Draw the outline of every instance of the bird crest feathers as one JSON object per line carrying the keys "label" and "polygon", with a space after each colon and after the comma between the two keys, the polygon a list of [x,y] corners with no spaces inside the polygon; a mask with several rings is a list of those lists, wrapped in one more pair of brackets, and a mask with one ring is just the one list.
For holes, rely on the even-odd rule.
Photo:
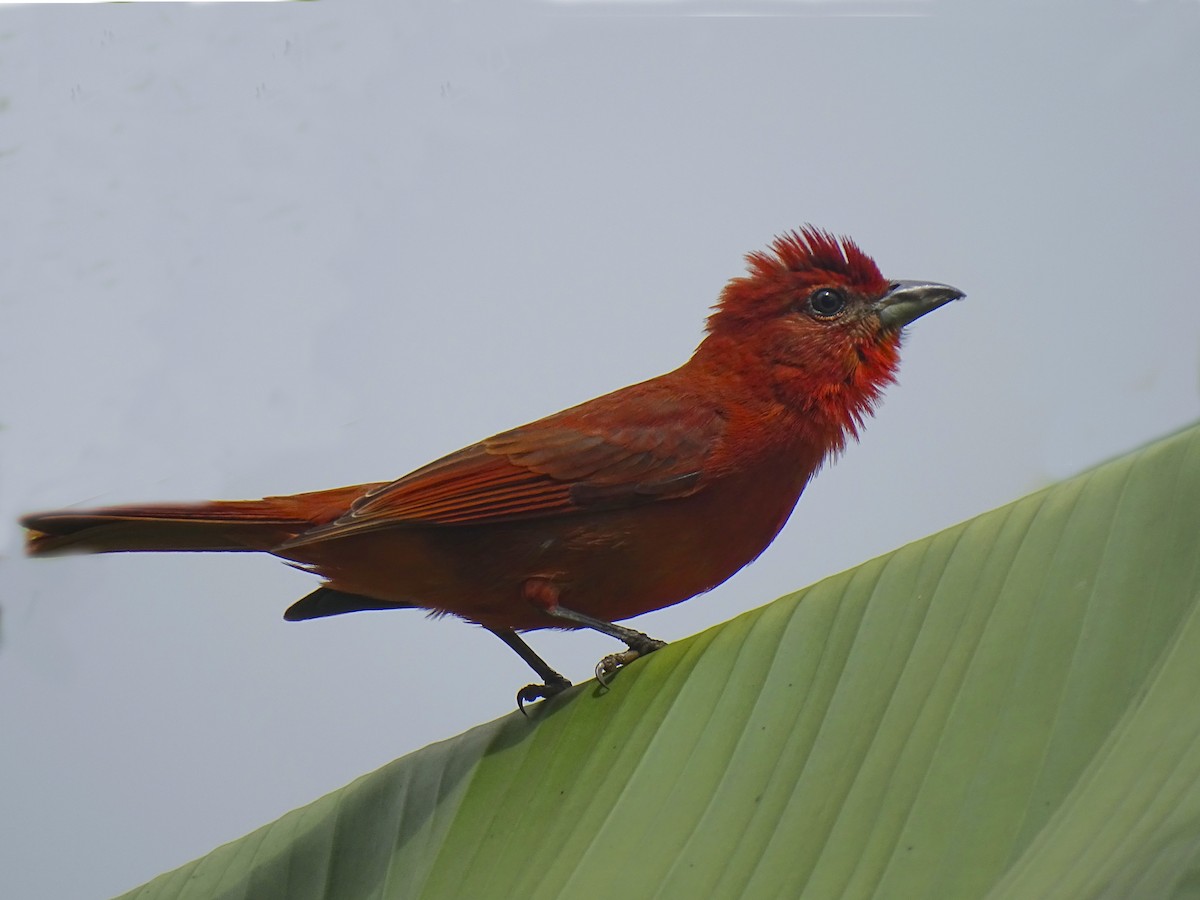
{"label": "bird crest feathers", "polygon": [[783,271],[802,272],[816,270],[843,276],[852,283],[874,282],[885,283],[883,277],[873,260],[849,237],[840,237],[811,225],[805,225],[799,230],[788,231],[774,239],[770,246],[771,253],[756,251],[747,254],[748,267],[752,275],[769,276]]}
{"label": "bird crest feathers", "polygon": [[709,331],[725,317],[737,320],[754,316],[754,309],[760,310],[794,290],[826,281],[843,284],[865,295],[882,294],[887,290],[888,283],[873,260],[850,237],[838,236],[811,225],[805,225],[798,230],[791,230],[776,237],[766,251],[754,251],[746,255],[747,275],[730,279],[709,321]]}

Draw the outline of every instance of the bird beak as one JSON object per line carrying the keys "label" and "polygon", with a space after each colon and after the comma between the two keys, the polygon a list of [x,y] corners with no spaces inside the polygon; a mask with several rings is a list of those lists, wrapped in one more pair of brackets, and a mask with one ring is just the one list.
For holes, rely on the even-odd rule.
{"label": "bird beak", "polygon": [[945,284],[916,281],[896,281],[891,283],[889,291],[876,303],[875,310],[885,331],[897,331],[922,316],[954,300],[960,299],[966,295],[962,291]]}

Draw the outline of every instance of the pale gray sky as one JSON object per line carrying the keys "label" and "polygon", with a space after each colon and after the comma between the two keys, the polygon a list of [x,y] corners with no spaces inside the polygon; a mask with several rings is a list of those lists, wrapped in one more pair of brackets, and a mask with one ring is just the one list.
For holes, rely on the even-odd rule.
{"label": "pale gray sky", "polygon": [[[678,5],[347,2],[0,8],[0,615],[0,897],[105,897],[143,882],[405,753],[510,711],[529,673],[517,657],[480,629],[400,611],[289,625],[280,616],[314,581],[267,557],[158,555],[22,560],[16,515],[63,505],[274,494],[395,477],[478,438],[674,367],[695,347],[707,309],[746,252],[804,221],[854,236],[890,276],[949,281],[970,295],[913,326],[900,379],[858,445],[811,487],[790,524],[763,558],[715,592],[635,623],[663,639],[679,638],[1194,421],[1200,413],[1200,312],[1194,277],[1200,228],[1200,4],[1121,0],[1046,6],[969,3],[770,3],[760,17],[686,16],[723,7]],[[569,677],[582,681],[612,642],[589,634],[535,634],[530,642]]]}

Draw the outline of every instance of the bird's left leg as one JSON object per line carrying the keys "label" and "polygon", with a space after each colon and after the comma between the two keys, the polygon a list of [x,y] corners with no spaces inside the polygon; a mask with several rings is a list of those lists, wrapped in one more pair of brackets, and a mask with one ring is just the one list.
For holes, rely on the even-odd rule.
{"label": "bird's left leg", "polygon": [[543,680],[543,684],[528,684],[517,692],[518,709],[525,715],[524,705],[539,699],[552,697],[571,686],[571,682],[548,665],[517,633],[510,629],[488,627],[487,629],[518,654]]}
{"label": "bird's left leg", "polygon": [[556,618],[592,629],[621,641],[628,646],[629,650],[607,655],[600,660],[595,669],[597,680],[603,685],[607,686],[609,677],[620,668],[639,658],[666,646],[666,642],[651,637],[641,632],[570,610],[559,605],[544,610],[550,615]]}

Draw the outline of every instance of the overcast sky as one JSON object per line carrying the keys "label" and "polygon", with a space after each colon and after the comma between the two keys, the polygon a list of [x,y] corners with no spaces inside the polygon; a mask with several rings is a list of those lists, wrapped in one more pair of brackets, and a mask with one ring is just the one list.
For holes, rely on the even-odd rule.
{"label": "overcast sky", "polygon": [[[1109,0],[978,12],[983,3],[766,3],[758,16],[694,15],[726,7],[682,4],[322,2],[255,5],[0,8],[0,897],[108,897],[196,857],[403,754],[510,711],[529,670],[482,629],[399,611],[288,625],[281,613],[315,581],[265,556],[173,555],[22,559],[17,515],[54,506],[278,494],[395,477],[474,440],[679,365],[697,344],[707,309],[747,252],[805,221],[855,237],[890,277],[949,281],[970,296],[916,323],[906,340],[901,378],[858,444],[811,486],[789,525],[761,560],[712,593],[634,624],[672,641],[1167,433],[1200,418],[1200,308],[1195,274],[1200,234],[1200,4]],[[537,634],[530,641],[563,674],[581,682],[613,643],[593,634]]]}

